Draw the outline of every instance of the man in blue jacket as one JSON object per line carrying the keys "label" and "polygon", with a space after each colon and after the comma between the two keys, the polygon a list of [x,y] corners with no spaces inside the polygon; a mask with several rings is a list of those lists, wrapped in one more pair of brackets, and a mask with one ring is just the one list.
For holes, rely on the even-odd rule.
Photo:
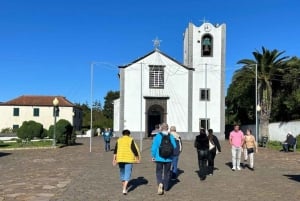
{"label": "man in blue jacket", "polygon": [[158,187],[158,194],[161,195],[165,192],[163,191],[168,191],[169,189],[170,171],[172,159],[172,155],[166,158],[161,156],[160,153],[159,148],[161,144],[164,135],[169,135],[169,137],[170,141],[173,146],[173,149],[177,148],[176,147],[176,142],[174,137],[168,133],[168,124],[162,122],[161,127],[161,132],[157,133],[153,140],[151,150],[152,162],[153,160],[156,164],[156,175]]}

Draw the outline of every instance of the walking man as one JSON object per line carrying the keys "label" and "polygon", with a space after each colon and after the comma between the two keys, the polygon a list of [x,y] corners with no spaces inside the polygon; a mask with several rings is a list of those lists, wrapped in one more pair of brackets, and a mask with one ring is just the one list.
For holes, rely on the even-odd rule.
{"label": "walking man", "polygon": [[[176,148],[176,144],[175,139],[173,136],[168,133],[168,124],[162,122],[161,127],[161,132],[157,133],[153,140],[151,148],[151,151],[152,161],[156,163],[156,175],[158,187],[158,192],[156,192],[160,195],[164,194],[164,191],[168,191],[169,189],[170,171],[173,154],[173,150]],[[162,146],[162,142],[164,142],[164,145]]]}
{"label": "walking man", "polygon": [[244,135],[242,131],[240,129],[239,125],[236,124],[234,127],[234,130],[230,132],[229,140],[230,146],[231,144],[232,156],[232,169],[233,171],[237,170],[241,170],[240,165],[241,157],[242,147],[244,143]]}

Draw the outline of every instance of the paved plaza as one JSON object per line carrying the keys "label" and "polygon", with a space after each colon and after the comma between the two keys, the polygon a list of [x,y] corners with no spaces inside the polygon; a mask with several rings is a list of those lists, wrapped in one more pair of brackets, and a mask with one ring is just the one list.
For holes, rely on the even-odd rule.
{"label": "paved plaza", "polygon": [[[300,199],[300,153],[287,153],[271,150],[267,148],[260,148],[255,160],[255,172],[245,168],[240,171],[232,171],[230,167],[231,163],[231,153],[228,141],[221,141],[222,153],[218,154],[215,161],[216,170],[213,176],[208,176],[205,181],[200,181],[198,175],[197,156],[192,141],[184,141],[179,163],[180,173],[178,180],[172,183],[171,189],[163,195],[157,195],[157,188],[155,176],[155,164],[151,162],[150,153],[151,139],[143,140],[142,162],[134,166],[130,189],[128,195],[123,195],[117,166],[112,167],[112,152],[105,152],[102,137],[93,137],[92,142],[92,152],[90,152],[90,142],[88,138],[82,139],[77,139],[78,145],[53,149],[19,150],[0,150],[0,201],[9,201],[13,200],[24,201],[86,201],[145,200],[150,201],[159,200],[190,201],[194,200],[209,201],[229,201],[264,200],[269,201],[284,200],[295,201]],[[116,144],[114,139],[112,145]]]}

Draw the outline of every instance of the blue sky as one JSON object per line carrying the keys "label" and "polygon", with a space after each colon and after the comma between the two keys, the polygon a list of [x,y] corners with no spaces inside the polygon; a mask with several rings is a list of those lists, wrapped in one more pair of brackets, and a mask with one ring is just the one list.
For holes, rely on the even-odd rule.
{"label": "blue sky", "polygon": [[148,53],[153,50],[153,40],[157,37],[162,40],[160,50],[180,62],[183,60],[183,33],[189,22],[201,26],[203,18],[215,25],[225,23],[227,28],[226,67],[226,88],[230,83],[233,72],[239,68],[236,64],[238,60],[246,58],[253,59],[252,52],[258,50],[263,46],[271,50],[285,51],[285,56],[300,56],[300,49],[299,2],[295,0],[246,0],[242,1],[234,0],[212,0],[208,1],[192,0],[179,1],[169,0],[130,0],[122,1],[113,0],[107,1],[100,0],[0,0],[0,78],[0,102],[7,101],[22,95],[61,95],[76,103],[90,103],[90,64],[94,61],[100,62],[94,66],[94,99],[102,101],[108,90],[119,90],[118,71],[118,66],[128,63]]}

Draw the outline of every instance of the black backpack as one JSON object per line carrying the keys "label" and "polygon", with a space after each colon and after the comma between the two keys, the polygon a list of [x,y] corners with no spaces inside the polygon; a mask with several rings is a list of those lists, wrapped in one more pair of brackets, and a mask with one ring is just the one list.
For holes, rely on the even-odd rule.
{"label": "black backpack", "polygon": [[168,158],[172,156],[173,154],[173,150],[174,148],[171,142],[170,135],[171,134],[165,135],[164,136],[161,132],[160,134],[162,137],[161,143],[159,147],[159,153],[160,157],[164,158]]}

